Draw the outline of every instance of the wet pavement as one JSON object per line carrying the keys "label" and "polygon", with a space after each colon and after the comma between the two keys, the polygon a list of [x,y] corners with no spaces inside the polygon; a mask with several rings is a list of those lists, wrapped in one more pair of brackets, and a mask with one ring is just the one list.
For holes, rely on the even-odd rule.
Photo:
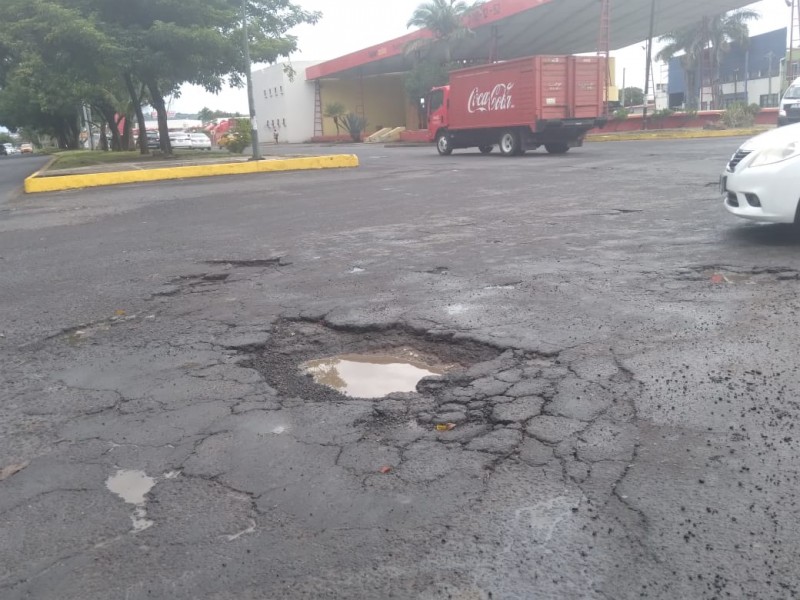
{"label": "wet pavement", "polygon": [[[244,177],[42,195],[8,203],[0,218],[0,597],[50,599],[456,598],[461,599],[795,598],[800,595],[798,501],[800,378],[796,361],[800,235],[790,227],[749,225],[725,214],[715,186],[720,170],[741,139],[592,144],[561,157],[535,153],[515,160],[464,152],[442,159],[430,148],[347,147],[361,159],[360,170]],[[348,393],[315,382],[302,365],[334,357],[359,363],[366,355],[381,366],[404,363],[434,374],[407,388]],[[364,379],[342,368],[338,379]]]}

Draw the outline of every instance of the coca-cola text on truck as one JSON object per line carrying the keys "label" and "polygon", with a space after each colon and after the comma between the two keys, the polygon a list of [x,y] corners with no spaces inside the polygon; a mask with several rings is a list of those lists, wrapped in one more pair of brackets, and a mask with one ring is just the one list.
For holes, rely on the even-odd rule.
{"label": "coca-cola text on truck", "polygon": [[427,101],[429,139],[435,142],[440,155],[450,155],[454,149],[477,147],[484,154],[490,153],[497,145],[502,155],[513,156],[543,146],[550,154],[566,153],[572,147],[582,146],[585,135],[592,128],[605,126],[605,119],[599,117],[604,111],[605,59],[597,57],[555,56],[536,56],[474,67],[451,72],[449,85],[432,89]]}

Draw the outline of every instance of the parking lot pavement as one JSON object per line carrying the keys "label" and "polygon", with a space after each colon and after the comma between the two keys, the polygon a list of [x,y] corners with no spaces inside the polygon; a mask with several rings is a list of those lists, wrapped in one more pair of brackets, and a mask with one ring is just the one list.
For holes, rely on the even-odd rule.
{"label": "parking lot pavement", "polygon": [[[741,139],[592,144],[559,157],[536,153],[513,159],[462,152],[443,159],[431,148],[353,147],[362,165],[356,170],[190,181],[38,196],[0,214],[0,378],[0,596],[8,599],[273,598],[790,598],[798,596],[798,379],[796,361],[800,235],[792,228],[745,224],[726,214],[716,186],[721,169]],[[454,369],[440,379],[425,379],[414,392],[373,400],[346,397],[313,383],[298,367],[308,358],[402,349]]]}

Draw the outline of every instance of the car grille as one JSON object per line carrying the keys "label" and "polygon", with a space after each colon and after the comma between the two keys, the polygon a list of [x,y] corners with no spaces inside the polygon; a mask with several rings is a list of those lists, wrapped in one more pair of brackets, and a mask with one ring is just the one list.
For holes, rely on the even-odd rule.
{"label": "car grille", "polygon": [[735,171],[736,168],[741,161],[753,151],[739,149],[732,157],[728,164],[728,171]]}

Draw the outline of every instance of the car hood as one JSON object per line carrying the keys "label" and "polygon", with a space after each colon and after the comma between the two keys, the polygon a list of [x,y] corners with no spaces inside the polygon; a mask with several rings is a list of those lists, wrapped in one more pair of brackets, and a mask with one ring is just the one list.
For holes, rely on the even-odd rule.
{"label": "car hood", "polygon": [[790,143],[794,141],[800,141],[800,123],[797,123],[773,129],[758,135],[750,139],[743,144],[740,149],[752,152],[763,148],[779,146]]}

